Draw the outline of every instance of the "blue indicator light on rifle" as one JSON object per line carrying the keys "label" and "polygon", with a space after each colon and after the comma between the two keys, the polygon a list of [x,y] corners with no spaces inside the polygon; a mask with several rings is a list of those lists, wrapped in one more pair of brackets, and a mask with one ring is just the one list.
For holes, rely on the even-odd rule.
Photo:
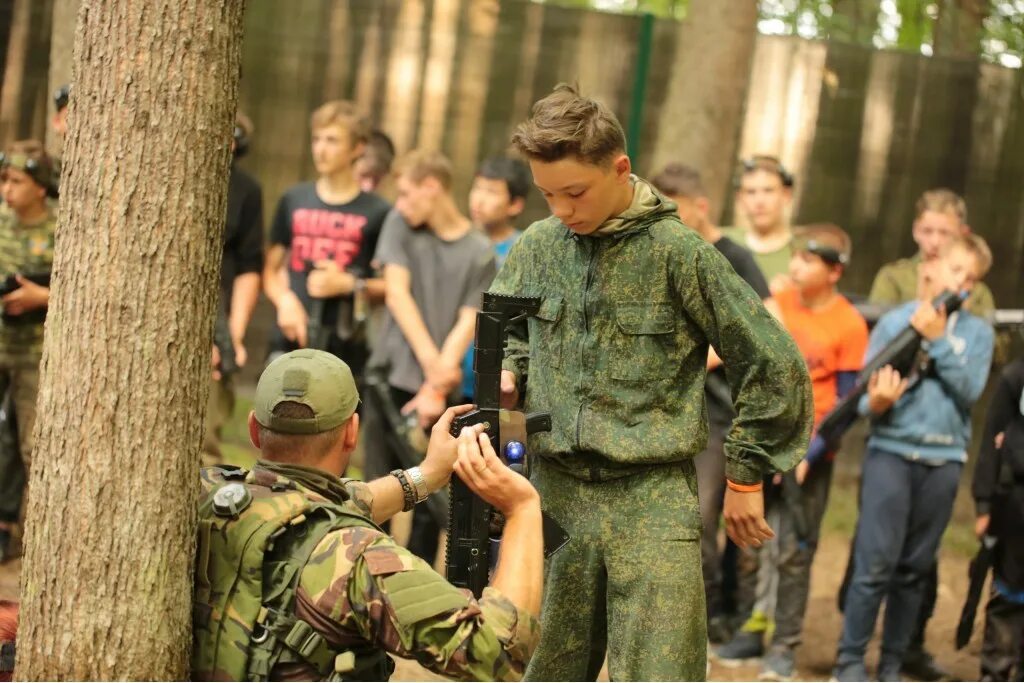
{"label": "blue indicator light on rifle", "polygon": [[509,441],[505,447],[505,458],[510,464],[514,464],[523,462],[525,455],[525,447],[521,442],[515,441]]}

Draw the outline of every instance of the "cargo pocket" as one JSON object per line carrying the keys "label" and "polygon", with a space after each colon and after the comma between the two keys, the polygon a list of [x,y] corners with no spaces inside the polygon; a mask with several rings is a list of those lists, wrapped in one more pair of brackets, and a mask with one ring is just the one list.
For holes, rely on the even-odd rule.
{"label": "cargo pocket", "polygon": [[610,367],[611,376],[615,379],[630,381],[645,381],[656,380],[671,374],[666,367],[670,359],[670,352],[675,341],[674,334],[676,327],[675,315],[671,303],[636,303],[632,304],[619,304],[616,308],[616,329],[615,350]]}
{"label": "cargo pocket", "polygon": [[532,358],[531,363],[535,362],[540,365],[556,368],[561,367],[562,345],[562,328],[561,321],[563,314],[564,302],[562,296],[547,296],[543,300],[539,309],[535,316],[535,321],[531,332],[536,332],[536,340],[531,345]]}

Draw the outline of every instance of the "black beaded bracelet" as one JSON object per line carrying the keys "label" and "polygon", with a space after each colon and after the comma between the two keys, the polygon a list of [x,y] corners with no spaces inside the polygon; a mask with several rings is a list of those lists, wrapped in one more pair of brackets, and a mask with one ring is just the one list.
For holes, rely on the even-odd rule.
{"label": "black beaded bracelet", "polygon": [[403,511],[407,511],[412,510],[416,503],[416,491],[408,479],[404,470],[397,469],[390,472],[389,474],[397,478],[402,488],[404,501],[403,506]]}

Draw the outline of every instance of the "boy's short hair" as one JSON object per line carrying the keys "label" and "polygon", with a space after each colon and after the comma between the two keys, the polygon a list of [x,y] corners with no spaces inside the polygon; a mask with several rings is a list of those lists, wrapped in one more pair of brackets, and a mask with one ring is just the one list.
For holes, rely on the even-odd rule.
{"label": "boy's short hair", "polygon": [[520,199],[525,199],[529,191],[531,180],[530,170],[522,160],[509,157],[501,156],[486,159],[481,163],[476,172],[476,176],[491,180],[499,180],[505,182],[511,200]]}
{"label": "boy's short hair", "polygon": [[690,199],[701,197],[707,197],[707,193],[703,184],[700,172],[693,167],[677,162],[673,162],[664,167],[660,172],[651,179],[651,183],[658,191],[667,196],[674,197],[684,197]]}
{"label": "boy's short hair", "polygon": [[453,169],[450,160],[440,152],[428,150],[413,150],[399,159],[396,165],[397,174],[405,177],[418,184],[429,177],[436,179],[447,192],[451,190],[453,178]]}
{"label": "boy's short hair", "polygon": [[608,107],[596,100],[582,96],[574,86],[562,83],[556,86],[552,93],[535,103],[529,119],[518,126],[512,136],[511,143],[519,153],[529,159],[548,163],[571,157],[579,161],[593,165],[603,165],[626,149],[625,133],[619,121]]}
{"label": "boy's short hair", "polygon": [[345,100],[332,100],[315,109],[311,116],[311,129],[315,131],[333,125],[339,126],[348,132],[352,144],[367,143],[371,132],[371,127],[368,120],[353,103]]}
{"label": "boy's short hair", "polygon": [[56,197],[58,180],[55,173],[53,162],[47,154],[43,143],[37,140],[23,140],[10,143],[0,156],[0,173],[9,166],[25,173],[37,184],[45,188],[49,196]]}
{"label": "boy's short hair", "polygon": [[847,266],[852,255],[852,242],[848,234],[840,227],[831,223],[818,223],[800,227],[794,230],[793,245],[793,251],[805,251],[816,255],[829,264]]}
{"label": "boy's short hair", "polygon": [[989,246],[984,238],[974,233],[970,233],[965,235],[957,235],[949,242],[941,252],[944,257],[947,254],[954,248],[962,248],[974,255],[978,266],[977,278],[981,279],[988,273],[993,263],[993,256]]}
{"label": "boy's short hair", "polygon": [[963,198],[951,190],[944,188],[936,188],[924,192],[915,204],[915,219],[920,218],[927,210],[942,213],[950,213],[958,217],[961,223],[966,223],[967,217],[967,207]]}
{"label": "boy's short hair", "polygon": [[396,154],[396,149],[393,142],[389,136],[381,130],[375,128],[369,133],[364,154],[370,162],[372,172],[380,177],[387,175],[391,170]]}
{"label": "boy's short hair", "polygon": [[741,165],[739,179],[749,174],[759,171],[763,171],[777,175],[780,179],[784,187],[791,188],[795,187],[795,179],[791,172],[784,166],[780,159],[774,156],[762,154],[758,154],[741,160]]}

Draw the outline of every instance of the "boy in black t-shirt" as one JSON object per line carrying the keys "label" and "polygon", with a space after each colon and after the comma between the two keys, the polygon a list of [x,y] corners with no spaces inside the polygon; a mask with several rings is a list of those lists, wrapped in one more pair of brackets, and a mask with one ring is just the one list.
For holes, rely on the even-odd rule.
{"label": "boy in black t-shirt", "polygon": [[331,101],[318,108],[311,116],[313,160],[319,176],[315,182],[298,184],[281,197],[272,225],[264,272],[264,291],[277,310],[277,321],[280,333],[273,350],[282,352],[301,347],[322,347],[346,361],[359,378],[368,353],[362,329],[367,301],[383,300],[383,280],[372,277],[371,261],[383,220],[390,208],[386,200],[361,190],[354,172],[354,165],[362,154],[370,132],[368,123],[349,101]]}

